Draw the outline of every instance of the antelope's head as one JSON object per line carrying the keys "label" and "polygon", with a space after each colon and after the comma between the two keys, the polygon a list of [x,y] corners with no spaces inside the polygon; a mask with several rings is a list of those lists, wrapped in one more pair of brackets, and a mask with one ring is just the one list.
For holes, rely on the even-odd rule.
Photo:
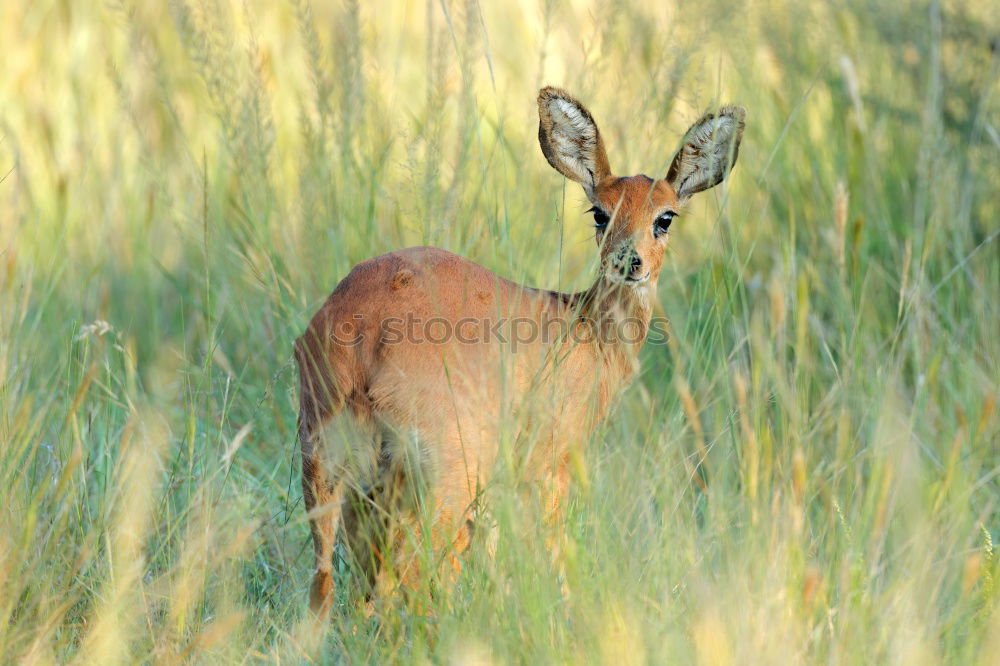
{"label": "antelope's head", "polygon": [[746,111],[742,106],[724,106],[716,113],[707,113],[689,129],[664,178],[654,179],[644,175],[617,177],[612,174],[600,132],[590,112],[578,101],[561,89],[546,86],[539,93],[539,139],[543,153],[551,165],[566,177],[581,184],[592,205],[603,276],[611,283],[634,286],[656,281],[660,272],[671,223],[692,195],[712,187],[723,181],[735,162],[744,127]]}

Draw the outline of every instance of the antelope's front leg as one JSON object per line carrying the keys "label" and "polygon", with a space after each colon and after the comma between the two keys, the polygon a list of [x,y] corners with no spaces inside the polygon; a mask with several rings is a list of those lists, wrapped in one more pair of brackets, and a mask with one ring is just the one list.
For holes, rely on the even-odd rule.
{"label": "antelope's front leg", "polygon": [[546,544],[550,557],[550,562],[556,570],[560,581],[561,591],[564,599],[569,598],[569,591],[566,575],[566,564],[563,555],[563,544],[566,538],[565,520],[570,482],[570,475],[568,465],[568,455],[563,455],[558,461],[545,479],[543,489],[545,505],[544,521],[547,533],[546,538]]}

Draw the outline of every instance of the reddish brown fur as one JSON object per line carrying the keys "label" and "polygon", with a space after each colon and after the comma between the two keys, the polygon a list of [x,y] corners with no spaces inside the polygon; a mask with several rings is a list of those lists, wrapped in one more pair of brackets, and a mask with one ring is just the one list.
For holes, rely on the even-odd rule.
{"label": "reddish brown fur", "polygon": [[682,205],[672,186],[665,180],[654,180],[644,175],[623,178],[608,177],[597,186],[596,197],[605,211],[617,212],[616,217],[622,221],[610,227],[603,242],[611,247],[631,237],[639,254],[651,272],[650,281],[655,282],[662,266],[663,246],[654,236],[651,221],[659,213],[666,211],[678,212]]}
{"label": "reddish brown fur", "polygon": [[[639,176],[619,179],[611,175],[603,145],[589,112],[562,91],[546,87],[539,96],[543,153],[560,172],[582,183],[592,202],[614,218],[599,241],[603,269],[591,288],[575,295],[544,291],[515,284],[470,261],[440,249],[425,247],[396,251],[361,263],[336,287],[294,347],[300,374],[299,432],[303,458],[303,491],[315,541],[317,569],[311,592],[312,609],[325,613],[333,595],[330,558],[341,522],[349,548],[374,592],[384,571],[391,568],[405,584],[417,580],[416,558],[402,546],[402,535],[415,518],[418,504],[432,511],[432,543],[437,552],[459,553],[468,546],[483,488],[491,479],[505,427],[515,427],[524,442],[522,474],[547,492],[546,509],[556,521],[568,483],[567,455],[584,441],[633,374],[640,345],[600,338],[537,337],[517,347],[482,338],[470,343],[453,336],[443,343],[389,340],[384,333],[394,318],[494,321],[502,317],[560,324],[562,332],[608,331],[628,317],[640,323],[645,338],[667,238],[652,233],[655,218],[684,204],[670,182]],[[329,432],[344,406],[358,429],[353,441],[333,441]],[[649,278],[642,282],[627,283],[615,257],[632,256]],[[559,104],[559,115],[551,115],[548,104]]]}

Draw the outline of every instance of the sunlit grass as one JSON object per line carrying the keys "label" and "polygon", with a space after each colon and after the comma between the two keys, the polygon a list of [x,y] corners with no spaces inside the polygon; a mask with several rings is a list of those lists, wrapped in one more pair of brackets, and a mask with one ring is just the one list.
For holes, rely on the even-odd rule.
{"label": "sunlit grass", "polygon": [[[457,663],[996,663],[1000,648],[1000,424],[998,416],[1000,220],[1000,22],[989,3],[766,3],[736,10],[728,3],[366,3],[255,2],[89,3],[13,0],[0,4],[0,543],[0,654],[5,662],[453,661]],[[322,634],[305,613],[312,552],[300,497],[291,342],[335,284],[359,260],[414,243],[440,245],[526,284],[569,290],[590,281],[595,254],[581,193],[548,168],[537,146],[536,91],[546,82],[568,88],[595,112],[616,172],[663,175],[685,127],[710,105],[735,100],[750,110],[740,159],[728,184],[697,201],[674,226],[656,312],[671,320],[670,343],[645,348],[642,373],[574,466],[575,482],[563,535],[565,582],[552,563],[535,499],[504,473],[490,498],[497,548],[473,548],[457,581],[420,599],[389,599],[373,619],[345,597]]]}

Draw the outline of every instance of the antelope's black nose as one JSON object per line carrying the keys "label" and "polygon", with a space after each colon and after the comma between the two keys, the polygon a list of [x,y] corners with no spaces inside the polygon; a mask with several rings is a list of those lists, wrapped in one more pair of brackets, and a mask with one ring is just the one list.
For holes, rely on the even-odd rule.
{"label": "antelope's black nose", "polygon": [[642,259],[637,253],[633,253],[631,258],[630,265],[630,269],[629,276],[636,276],[641,275],[642,271]]}

